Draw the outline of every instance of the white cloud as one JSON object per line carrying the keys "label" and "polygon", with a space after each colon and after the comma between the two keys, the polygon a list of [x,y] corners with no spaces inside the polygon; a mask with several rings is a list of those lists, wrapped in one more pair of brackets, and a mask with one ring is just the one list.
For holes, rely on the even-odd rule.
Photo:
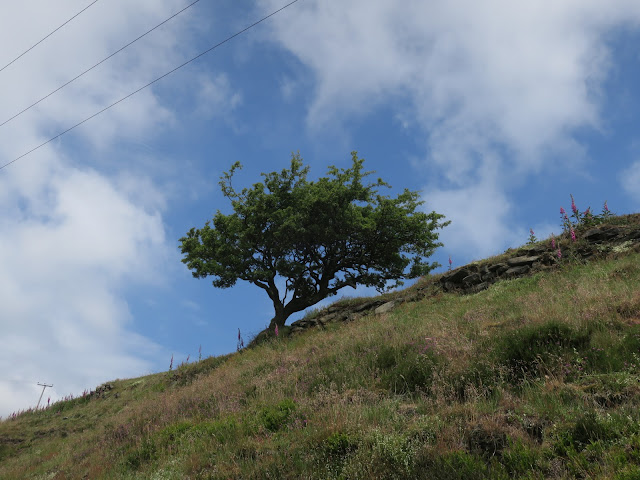
{"label": "white cloud", "polygon": [[631,198],[632,197],[635,201],[640,203],[640,160],[638,160],[625,169],[620,175],[620,181],[623,188]]}
{"label": "white cloud", "polygon": [[[166,203],[165,194],[148,174],[132,165],[135,157],[117,146],[124,140],[140,141],[155,135],[172,122],[173,115],[151,88],[0,172],[0,331],[0,417],[13,411],[34,406],[41,391],[36,382],[54,383],[54,388],[45,392],[45,398],[76,394],[112,378],[149,373],[163,348],[137,333],[124,293],[137,285],[162,283],[164,266],[170,254],[162,216]],[[181,0],[145,0],[138,2],[116,1],[97,4],[1,73],[4,93],[0,99],[0,111],[11,113],[19,111],[174,12],[186,3]],[[156,77],[179,57],[180,22],[165,27],[161,34],[150,36],[0,129],[0,156],[7,162]],[[28,5],[19,3],[5,9],[0,20],[0,40],[16,49],[12,56],[86,5],[79,1],[66,2],[64,8],[43,0]]]}
{"label": "white cloud", "polygon": [[[450,217],[467,235],[474,231],[472,243],[484,251],[508,231],[508,208],[496,204],[507,204],[502,180],[520,181],[525,174],[539,172],[555,154],[581,159],[585,153],[572,136],[578,128],[601,129],[602,83],[612,66],[605,35],[615,28],[640,24],[640,3],[624,0],[605,2],[586,0],[523,2],[454,0],[447,2],[408,0],[400,4],[391,0],[358,0],[336,3],[317,0],[297,4],[271,22],[271,39],[289,51],[316,76],[315,94],[308,110],[308,124],[313,129],[365,114],[385,103],[394,105],[406,126],[415,121],[425,132],[428,163],[436,166],[446,182],[427,189],[438,189],[439,199],[460,205],[477,196],[488,181],[492,191],[483,193],[485,207],[498,207],[497,216],[489,219],[479,231],[477,216],[452,209]],[[276,0],[263,0],[264,11],[277,5]],[[489,167],[495,173],[492,180],[483,172]]]}
{"label": "white cloud", "polygon": [[234,91],[226,74],[222,73],[214,76],[200,75],[197,82],[199,87],[197,113],[209,117],[218,117],[225,118],[232,123],[230,117],[231,113],[239,107],[243,103],[243,98],[240,91]]}
{"label": "white cloud", "polygon": [[[13,394],[0,399],[0,415],[33,404],[32,385],[11,381],[52,382],[60,394],[80,391],[108,378],[150,371],[151,363],[144,358],[151,352],[157,353],[160,347],[128,330],[131,315],[122,296],[122,289],[133,282],[154,282],[158,269],[157,264],[167,255],[162,221],[158,212],[150,213],[129,201],[125,193],[96,171],[61,167],[50,172],[51,177],[40,185],[42,191],[19,199],[21,210],[12,209],[0,222],[0,325],[4,333],[0,341],[0,363],[11,378],[0,377],[0,385],[13,390]],[[0,180],[1,189],[12,181],[9,175]],[[47,198],[47,212],[40,202]]]}
{"label": "white cloud", "polygon": [[470,252],[477,259],[496,254],[504,250],[506,246],[525,243],[521,231],[508,224],[508,218],[512,207],[507,197],[494,182],[491,175],[487,175],[477,182],[464,187],[449,189],[431,190],[425,200],[427,209],[436,211],[445,215],[452,223],[441,231],[440,239],[446,247],[447,253],[453,256]]}

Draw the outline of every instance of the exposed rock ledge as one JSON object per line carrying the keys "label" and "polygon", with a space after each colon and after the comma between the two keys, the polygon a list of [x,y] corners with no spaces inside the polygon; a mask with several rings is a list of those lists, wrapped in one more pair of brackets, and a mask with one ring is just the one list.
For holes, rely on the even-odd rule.
{"label": "exposed rock ledge", "polygon": [[557,238],[561,245],[563,258],[558,260],[557,250],[553,250],[549,241],[541,242],[531,246],[525,246],[515,250],[508,250],[506,254],[479,262],[475,262],[442,274],[436,284],[415,287],[394,294],[392,298],[377,297],[350,302],[339,302],[324,309],[311,316],[293,322],[288,329],[290,334],[298,333],[309,328],[324,328],[328,323],[353,321],[370,313],[381,314],[388,312],[401,303],[418,300],[438,292],[455,292],[463,294],[474,294],[501,280],[523,277],[546,269],[550,269],[567,260],[587,260],[630,251],[640,251],[640,226],[638,220],[640,213],[629,217],[635,219],[636,223],[628,225],[605,225],[577,231],[579,242],[571,243],[566,234]]}

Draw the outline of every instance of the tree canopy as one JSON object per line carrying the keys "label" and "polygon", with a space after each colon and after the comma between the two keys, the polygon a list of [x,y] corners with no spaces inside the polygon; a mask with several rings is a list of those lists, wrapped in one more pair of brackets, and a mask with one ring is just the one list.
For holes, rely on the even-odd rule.
{"label": "tree canopy", "polygon": [[265,289],[276,310],[269,327],[283,326],[290,315],[315,304],[345,287],[372,286],[381,292],[402,284],[402,280],[424,275],[440,265],[424,261],[440,246],[437,230],[450,223],[440,221],[445,217],[435,212],[427,213],[417,209],[423,204],[418,193],[406,189],[395,198],[381,195],[379,189],[388,185],[380,179],[369,183],[365,181],[373,172],[363,172],[364,159],[358,158],[357,152],[352,152],[352,166],[346,169],[329,166],[327,176],[314,181],[306,180],[310,168],[304,165],[299,154],[292,154],[291,167],[280,172],[262,173],[263,181],[237,192],[232,185],[233,174],[242,166],[238,161],[221,178],[220,185],[223,195],[230,200],[233,214],[219,212],[200,229],[192,228],[181,240],[182,260],[197,278],[213,277],[213,287],[230,288],[240,279]]}

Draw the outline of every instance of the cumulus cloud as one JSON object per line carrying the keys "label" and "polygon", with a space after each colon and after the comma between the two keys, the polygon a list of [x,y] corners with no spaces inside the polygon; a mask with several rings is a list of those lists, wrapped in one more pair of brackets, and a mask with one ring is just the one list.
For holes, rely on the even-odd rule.
{"label": "cumulus cloud", "polygon": [[[162,267],[170,256],[162,215],[167,200],[152,178],[129,166],[133,157],[114,146],[126,139],[139,141],[171,124],[173,114],[150,89],[93,121],[0,171],[0,327],[0,368],[0,417],[35,404],[40,391],[37,382],[53,383],[55,387],[44,394],[54,400],[69,393],[77,394],[108,379],[150,372],[161,347],[137,333],[125,296],[126,290],[136,285],[162,282]],[[4,93],[0,99],[0,110],[10,116],[65,82],[186,4],[180,0],[145,0],[138,2],[118,1],[95,5],[74,21],[1,73]],[[179,58],[179,22],[126,51],[0,129],[0,156],[3,164],[57,134],[152,79]],[[0,40],[20,51],[86,5],[79,1],[66,2],[64,8],[41,0],[35,5],[15,4],[2,12]]]}
{"label": "cumulus cloud", "polygon": [[[578,128],[601,129],[602,82],[607,77],[612,61],[605,37],[616,27],[637,26],[640,21],[640,3],[623,0],[604,2],[589,0],[528,2],[455,0],[448,2],[409,0],[400,5],[390,0],[356,0],[345,3],[310,1],[295,6],[272,22],[271,39],[301,61],[316,76],[315,93],[306,118],[311,129],[322,128],[328,122],[367,114],[380,105],[393,104],[406,127],[412,123],[425,132],[425,162],[439,170],[441,182],[435,187],[439,199],[453,202],[458,194],[465,200],[482,190],[488,207],[500,202],[497,215],[476,236],[475,245],[483,251],[506,231],[509,199],[499,179],[518,181],[523,175],[540,172],[553,157],[561,154],[580,159],[585,153],[573,135]],[[474,231],[478,216],[452,210],[450,218],[464,231]],[[265,10],[275,7],[276,0],[261,1]],[[493,172],[493,179],[487,178],[487,169]],[[486,211],[482,218],[497,213]],[[499,159],[498,169],[492,166]]]}
{"label": "cumulus cloud", "polygon": [[[77,392],[105,379],[105,375],[124,376],[130,371],[148,372],[152,365],[147,356],[161,348],[129,330],[130,314],[121,288],[134,282],[154,282],[158,260],[166,256],[164,229],[159,212],[149,213],[133,203],[109,180],[93,170],[60,166],[49,171],[50,176],[39,184],[40,190],[18,198],[18,208],[9,209],[0,221],[0,323],[4,334],[0,340],[0,364],[8,377],[0,378],[1,389],[12,391],[12,395],[0,397],[0,411],[4,416],[10,411],[34,404],[33,387],[37,381],[53,382],[56,389],[52,394]],[[1,189],[11,182],[11,176],[0,179]]]}
{"label": "cumulus cloud", "polygon": [[620,176],[620,181],[623,188],[631,198],[632,197],[636,202],[640,203],[640,160],[636,161],[623,171]]}
{"label": "cumulus cloud", "polygon": [[233,89],[226,74],[222,73],[212,77],[205,75],[200,75],[198,81],[199,87],[197,112],[208,117],[229,117],[232,112],[242,104],[243,98],[241,92]]}

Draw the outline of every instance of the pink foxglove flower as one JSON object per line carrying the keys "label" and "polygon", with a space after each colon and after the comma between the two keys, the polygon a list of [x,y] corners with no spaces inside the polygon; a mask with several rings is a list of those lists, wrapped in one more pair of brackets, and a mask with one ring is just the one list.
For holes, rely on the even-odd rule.
{"label": "pink foxglove flower", "polygon": [[556,250],[556,245],[555,236],[552,235],[551,241],[551,245],[552,249]]}
{"label": "pink foxglove flower", "polygon": [[450,255],[449,257],[449,261],[448,259],[449,265],[449,270],[451,270],[452,266],[452,260]]}
{"label": "pink foxglove flower", "polygon": [[605,212],[609,212],[609,207],[608,209],[607,201],[605,201],[604,204],[604,210]]}
{"label": "pink foxglove flower", "polygon": [[563,207],[560,207],[560,212],[563,217],[566,213],[566,212]]}
{"label": "pink foxglove flower", "polygon": [[574,243],[576,240],[576,236],[575,232],[572,227],[570,232],[571,234],[571,238]]}
{"label": "pink foxglove flower", "polygon": [[558,248],[557,253],[557,258],[560,259],[562,258],[562,253],[560,248]]}

